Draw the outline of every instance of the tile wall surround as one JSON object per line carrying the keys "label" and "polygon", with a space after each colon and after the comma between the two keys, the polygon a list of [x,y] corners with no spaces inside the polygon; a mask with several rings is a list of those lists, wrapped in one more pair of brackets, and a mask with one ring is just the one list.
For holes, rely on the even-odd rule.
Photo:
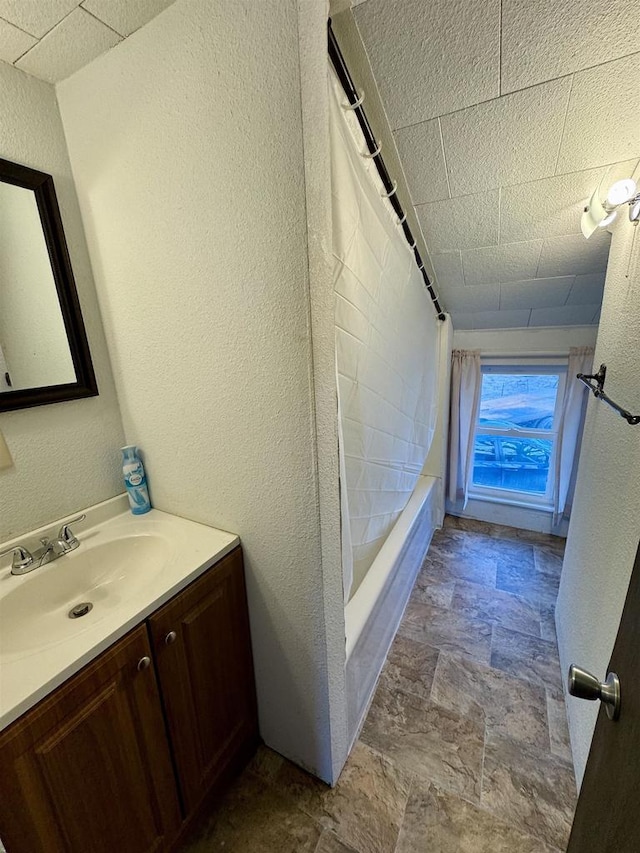
{"label": "tile wall surround", "polygon": [[[640,5],[629,0],[511,0],[459,3],[435,0],[426,6],[421,0],[362,0],[352,3],[355,20],[366,48],[394,136],[443,299],[457,330],[598,323],[610,236],[605,230],[586,241],[580,233],[580,217],[585,203],[602,179],[604,186],[634,174],[639,183],[640,137],[636,118],[640,112],[640,52]],[[580,288],[582,276],[600,275],[598,287]]]}
{"label": "tile wall surround", "polygon": [[562,565],[564,539],[467,519],[446,517],[444,529],[437,532],[416,583],[406,613],[383,670],[362,733],[335,788],[330,789],[268,749],[262,748],[215,812],[196,828],[182,853],[205,853],[223,848],[229,853],[258,849],[266,853],[422,853],[427,849],[444,853],[557,853],[566,849],[576,797],[553,616]]}
{"label": "tile wall surround", "polygon": [[34,76],[52,84],[64,79],[126,38],[170,5],[175,0],[0,0],[0,60],[9,63]]}

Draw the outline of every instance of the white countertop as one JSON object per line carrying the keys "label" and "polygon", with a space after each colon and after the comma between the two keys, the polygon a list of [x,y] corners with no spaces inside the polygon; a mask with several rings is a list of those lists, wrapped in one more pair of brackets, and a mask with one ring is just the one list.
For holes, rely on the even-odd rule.
{"label": "white countertop", "polygon": [[[10,564],[0,570],[0,599],[39,573],[65,572],[65,563],[95,547],[126,536],[159,536],[167,546],[162,571],[149,572],[149,581],[138,584],[112,608],[106,609],[96,605],[92,611],[78,620],[68,620],[69,635],[43,648],[12,651],[5,635],[4,651],[2,628],[0,624],[0,731],[7,726],[175,595],[239,544],[239,536],[153,509],[145,515],[133,516],[127,509],[126,496],[120,496],[86,510],[88,520],[72,527],[81,543],[79,549],[25,575],[10,575]],[[58,527],[64,519],[4,545],[9,547],[17,541],[27,545]]]}

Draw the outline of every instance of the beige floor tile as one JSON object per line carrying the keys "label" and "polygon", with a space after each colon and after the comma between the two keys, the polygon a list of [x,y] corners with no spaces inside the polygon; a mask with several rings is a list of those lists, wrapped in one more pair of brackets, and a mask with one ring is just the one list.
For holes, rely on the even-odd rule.
{"label": "beige floor tile", "polygon": [[330,830],[324,830],[318,842],[318,844],[314,853],[362,853],[354,848],[343,843],[336,834]]}
{"label": "beige floor tile", "polygon": [[499,669],[516,677],[554,689],[561,689],[561,673],[556,643],[507,629],[496,627],[493,632],[492,650],[490,663],[492,667]]}
{"label": "beige floor tile", "polygon": [[379,681],[381,687],[391,689],[398,689],[428,699],[430,694],[439,654],[437,649],[402,636],[398,635],[394,641]]}
{"label": "beige floor tile", "polygon": [[439,659],[431,694],[431,700],[442,706],[454,709],[487,725],[487,731],[500,735],[505,735],[549,752],[549,737],[546,696],[544,688],[519,680],[501,672],[468,659],[459,659],[442,654]]}
{"label": "beige floor tile", "polygon": [[462,581],[456,583],[450,609],[467,617],[481,619],[488,622],[535,636],[540,636],[540,611],[538,606],[512,593],[486,587],[468,582]]}
{"label": "beige floor tile", "polygon": [[484,736],[484,725],[451,709],[441,707],[431,702],[409,694],[378,689],[363,729],[361,739],[378,751],[392,758],[395,763],[413,775],[427,781],[434,781],[442,787],[474,800],[479,800]]}
{"label": "beige floor tile", "polygon": [[576,790],[573,772],[567,763],[551,755],[544,755],[540,751],[525,749],[521,743],[505,738],[488,735],[486,744],[483,775],[481,804],[488,810],[522,830],[538,837],[548,844],[565,850],[571,828],[576,798]]}
{"label": "beige floor tile", "polygon": [[395,764],[392,758],[380,754],[359,741],[355,746],[336,786],[332,789],[288,762],[284,763],[276,779],[277,788],[303,812],[327,830],[332,830],[345,845],[370,853],[393,853],[396,843],[410,787],[410,777],[404,769]]}
{"label": "beige floor tile", "polygon": [[411,600],[410,600],[399,630],[401,636],[429,645],[443,651],[472,657],[485,663],[489,663],[491,651],[491,637],[492,629],[490,624],[476,619],[470,619],[458,613]]}
{"label": "beige floor tile", "polygon": [[216,851],[233,853],[314,853],[321,834],[321,827],[314,819],[300,811],[291,800],[251,773],[245,771],[222,800],[219,806],[204,825],[198,828],[180,853],[212,853]]}
{"label": "beige floor tile", "polygon": [[549,729],[551,752],[560,758],[570,763],[573,761],[572,756],[565,702],[562,691],[547,690],[547,711],[549,722]]}
{"label": "beige floor tile", "polygon": [[458,796],[442,791],[433,785],[416,783],[412,788],[408,803],[396,853],[556,853],[556,849],[549,846],[536,837],[525,833]]}

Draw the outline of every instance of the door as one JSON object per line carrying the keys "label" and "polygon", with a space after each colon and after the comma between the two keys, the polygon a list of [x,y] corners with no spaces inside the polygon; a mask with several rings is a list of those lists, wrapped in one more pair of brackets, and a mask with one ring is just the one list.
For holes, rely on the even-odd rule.
{"label": "door", "polygon": [[254,680],[241,548],[237,548],[149,619],[158,673],[185,812],[190,814],[243,748],[254,746],[257,739],[257,725]]}
{"label": "door", "polygon": [[640,568],[640,550],[639,546],[609,669],[619,676],[621,697],[620,716],[615,722],[608,717],[604,704],[600,709],[568,847],[568,853],[631,853],[640,850],[640,744]]}
{"label": "door", "polygon": [[158,853],[169,849],[181,823],[173,772],[145,626],[137,628],[0,735],[0,794],[1,800],[0,835],[9,853],[76,853],[83,851],[94,853]]}

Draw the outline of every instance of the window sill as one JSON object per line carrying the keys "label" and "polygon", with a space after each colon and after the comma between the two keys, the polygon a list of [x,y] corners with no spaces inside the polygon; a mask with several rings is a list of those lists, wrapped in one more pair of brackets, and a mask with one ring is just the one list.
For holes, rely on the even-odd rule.
{"label": "window sill", "polygon": [[548,513],[553,513],[553,505],[542,503],[529,502],[515,498],[509,498],[501,496],[491,496],[484,494],[470,492],[468,496],[469,500],[475,500],[490,503],[506,505]]}

